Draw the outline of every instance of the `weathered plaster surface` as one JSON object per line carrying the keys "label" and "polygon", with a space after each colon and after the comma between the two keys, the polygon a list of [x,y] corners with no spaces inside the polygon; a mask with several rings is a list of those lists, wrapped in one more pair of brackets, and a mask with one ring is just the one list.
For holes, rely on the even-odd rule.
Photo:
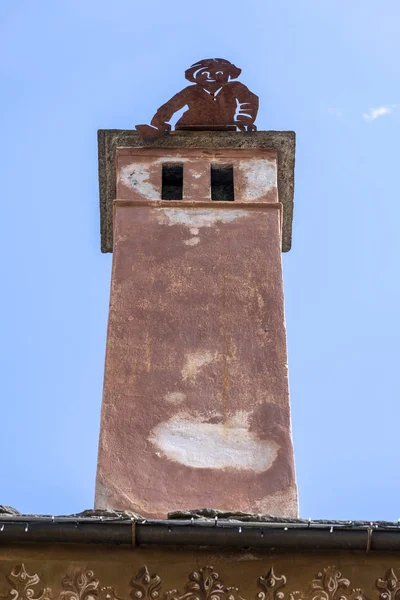
{"label": "weathered plaster surface", "polygon": [[[278,154],[278,171],[277,180],[279,195],[279,201],[283,204],[282,251],[290,251],[293,210],[295,132],[259,131],[254,133],[224,132],[188,132],[178,131],[150,143],[144,143],[135,131],[115,130],[100,130],[98,134],[99,162],[100,202],[102,252],[113,252],[113,211],[112,204],[116,196],[116,148],[146,148],[150,150],[161,149],[165,155],[171,149],[192,149],[207,148],[213,151],[226,148],[256,149],[275,149]],[[199,177],[199,186],[201,181],[201,176],[197,171],[195,175]],[[264,182],[268,182],[267,176]]]}
{"label": "weathered plaster surface", "polygon": [[213,353],[209,351],[205,350],[198,350],[200,351],[192,352],[188,353],[185,358],[185,362],[181,372],[183,381],[189,379],[193,381],[195,380],[197,375],[201,368],[220,358],[217,352]]}
{"label": "weathered plaster surface", "polygon": [[246,191],[246,199],[252,201],[257,200],[264,195],[275,188],[277,188],[277,169],[274,161],[252,159],[246,160],[238,161],[238,166],[237,168],[240,176],[243,180]]}
{"label": "weathered plaster surface", "polygon": [[[255,433],[249,431],[249,413],[242,411],[237,411],[231,415],[224,421],[221,413],[210,414],[212,416],[181,413],[175,414],[169,421],[158,424],[150,434],[149,439],[167,458],[185,466],[201,469],[234,469],[261,473],[268,470],[272,465],[277,456],[279,446],[273,441],[259,439]],[[219,422],[209,422],[216,418]]]}
{"label": "weathered plaster surface", "polygon": [[185,241],[183,242],[185,245],[192,246],[196,245],[200,242],[200,238],[198,237],[193,237],[187,240],[183,240]]}
{"label": "weathered plaster surface", "polygon": [[211,151],[207,149],[178,149],[116,148],[116,175],[117,179],[116,194],[117,199],[146,201],[162,199],[162,168],[164,164],[183,164],[183,180],[182,199],[195,202],[202,201],[211,202],[211,165],[230,166],[233,172],[234,194],[235,200],[242,202],[267,201],[278,202],[277,170],[277,151],[266,149],[228,149]]}
{"label": "weathered plaster surface", "polygon": [[154,210],[160,215],[157,221],[161,224],[174,225],[185,225],[190,231],[193,229],[199,229],[203,227],[210,227],[219,223],[228,223],[236,220],[245,218],[249,214],[243,210],[231,210],[217,209],[212,208],[208,209],[199,209],[194,212],[192,209],[158,208]]}
{"label": "weathered plaster surface", "polygon": [[119,175],[120,182],[129,188],[135,189],[139,189],[142,195],[148,199],[152,200],[156,200],[160,199],[160,189],[155,186],[150,180],[150,173],[147,165],[138,163],[132,163],[121,168]]}
{"label": "weathered plaster surface", "polygon": [[167,402],[174,404],[179,404],[185,400],[187,395],[181,392],[169,392],[164,395],[164,400]]}
{"label": "weathered plaster surface", "polygon": [[[146,204],[115,203],[115,241],[99,458],[97,480],[96,507],[134,510],[145,516],[164,517],[169,511],[190,506],[212,506],[225,510],[263,511],[286,517],[297,517],[297,499],[290,422],[280,245],[280,216],[275,204],[214,207],[209,209],[194,206],[163,208],[151,201]],[[184,243],[192,238],[201,240],[192,246]]]}

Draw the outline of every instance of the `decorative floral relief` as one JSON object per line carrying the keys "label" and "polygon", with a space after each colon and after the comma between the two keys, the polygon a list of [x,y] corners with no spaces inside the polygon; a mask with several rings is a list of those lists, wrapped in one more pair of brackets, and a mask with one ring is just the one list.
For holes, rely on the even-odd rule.
{"label": "decorative floral relief", "polygon": [[287,580],[285,576],[283,575],[279,577],[275,575],[273,568],[272,566],[266,576],[260,576],[258,580],[258,584],[262,591],[257,594],[257,600],[283,600],[285,593],[279,590],[286,585]]}
{"label": "decorative floral relief", "polygon": [[379,578],[376,582],[376,587],[381,590],[380,595],[380,600],[400,600],[400,582],[395,573],[393,569],[389,569],[386,574],[385,578]]}
{"label": "decorative floral relief", "polygon": [[59,596],[60,600],[96,600],[98,596],[99,581],[94,576],[93,571],[89,570],[86,571],[80,570],[69,573],[63,578],[61,583],[63,588]]}
{"label": "decorative floral relief", "polygon": [[197,571],[190,573],[189,579],[184,588],[184,593],[180,593],[176,590],[171,590],[165,593],[164,600],[245,600],[240,596],[238,588],[232,587],[225,587],[219,575],[212,566],[208,566]]}
{"label": "decorative floral relief", "polygon": [[366,600],[362,590],[350,588],[350,581],[342,576],[341,572],[337,570],[334,566],[329,566],[317,575],[316,579],[311,582],[312,600]]}
{"label": "decorative floral relief", "polygon": [[[226,587],[220,576],[211,565],[189,573],[183,592],[173,589],[161,591],[162,582],[160,576],[150,573],[147,566],[143,566],[131,580],[131,600],[245,600],[237,587]],[[102,586],[91,570],[76,570],[67,574],[61,581],[61,590],[57,595],[53,595],[50,588],[43,588],[40,592],[34,587],[41,583],[38,574],[30,575],[22,563],[12,569],[6,578],[12,587],[7,596],[0,596],[0,600],[69,600],[121,600],[116,594],[113,587]],[[291,591],[287,593],[287,600],[367,600],[362,590],[351,587],[350,581],[346,578],[333,566],[328,566],[316,575],[307,592]],[[256,583],[260,591],[254,593],[253,600],[285,600],[287,577],[283,575],[276,575],[272,566],[266,575],[260,576]],[[384,578],[377,579],[375,584],[379,594],[377,600],[400,600],[400,582],[393,569],[389,569]]]}
{"label": "decorative floral relief", "polygon": [[[39,583],[40,579],[37,574],[29,575],[23,563],[21,565],[15,566],[13,570],[7,575],[7,579],[12,586],[8,596],[2,598],[2,600],[10,599],[15,600],[50,600],[51,596],[51,591],[49,588],[45,588],[39,593],[32,588]],[[34,595],[38,593],[40,595]]]}
{"label": "decorative floral relief", "polygon": [[161,586],[161,578],[156,575],[151,576],[146,565],[133,577],[131,583],[133,590],[131,594],[133,600],[156,600],[159,596],[159,589]]}
{"label": "decorative floral relief", "polygon": [[98,598],[100,600],[120,600],[116,595],[113,587],[105,586],[100,588]]}

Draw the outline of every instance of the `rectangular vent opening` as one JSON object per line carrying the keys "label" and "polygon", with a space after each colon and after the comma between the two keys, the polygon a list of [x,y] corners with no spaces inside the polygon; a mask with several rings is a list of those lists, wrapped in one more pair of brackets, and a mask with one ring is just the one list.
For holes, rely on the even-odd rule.
{"label": "rectangular vent opening", "polygon": [[211,199],[214,201],[234,201],[234,187],[233,166],[231,165],[211,164]]}
{"label": "rectangular vent opening", "polygon": [[164,163],[162,166],[162,200],[182,200],[183,196],[183,164]]}

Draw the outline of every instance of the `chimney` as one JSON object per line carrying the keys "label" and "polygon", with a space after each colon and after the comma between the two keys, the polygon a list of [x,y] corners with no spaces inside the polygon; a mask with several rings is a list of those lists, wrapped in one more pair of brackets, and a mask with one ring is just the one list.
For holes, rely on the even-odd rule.
{"label": "chimney", "polygon": [[96,491],[96,509],[132,510],[148,517],[164,518],[169,511],[206,507],[251,513],[267,513],[280,517],[298,517],[298,508],[291,432],[281,252],[290,250],[293,193],[294,139],[293,132],[177,131],[146,142],[135,131],[104,130],[99,132],[102,251],[113,252],[111,291]]}

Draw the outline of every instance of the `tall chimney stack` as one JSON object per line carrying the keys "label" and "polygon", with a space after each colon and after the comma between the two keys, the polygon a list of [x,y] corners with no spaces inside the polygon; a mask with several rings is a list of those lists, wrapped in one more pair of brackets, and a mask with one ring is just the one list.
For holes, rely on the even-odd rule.
{"label": "tall chimney stack", "polygon": [[103,252],[113,252],[111,291],[96,491],[96,508],[133,510],[147,517],[165,517],[169,511],[204,507],[296,518],[298,510],[290,418],[281,252],[290,250],[293,192],[294,134],[290,132],[177,131],[145,143],[136,132],[110,130],[99,132],[100,181]]}

